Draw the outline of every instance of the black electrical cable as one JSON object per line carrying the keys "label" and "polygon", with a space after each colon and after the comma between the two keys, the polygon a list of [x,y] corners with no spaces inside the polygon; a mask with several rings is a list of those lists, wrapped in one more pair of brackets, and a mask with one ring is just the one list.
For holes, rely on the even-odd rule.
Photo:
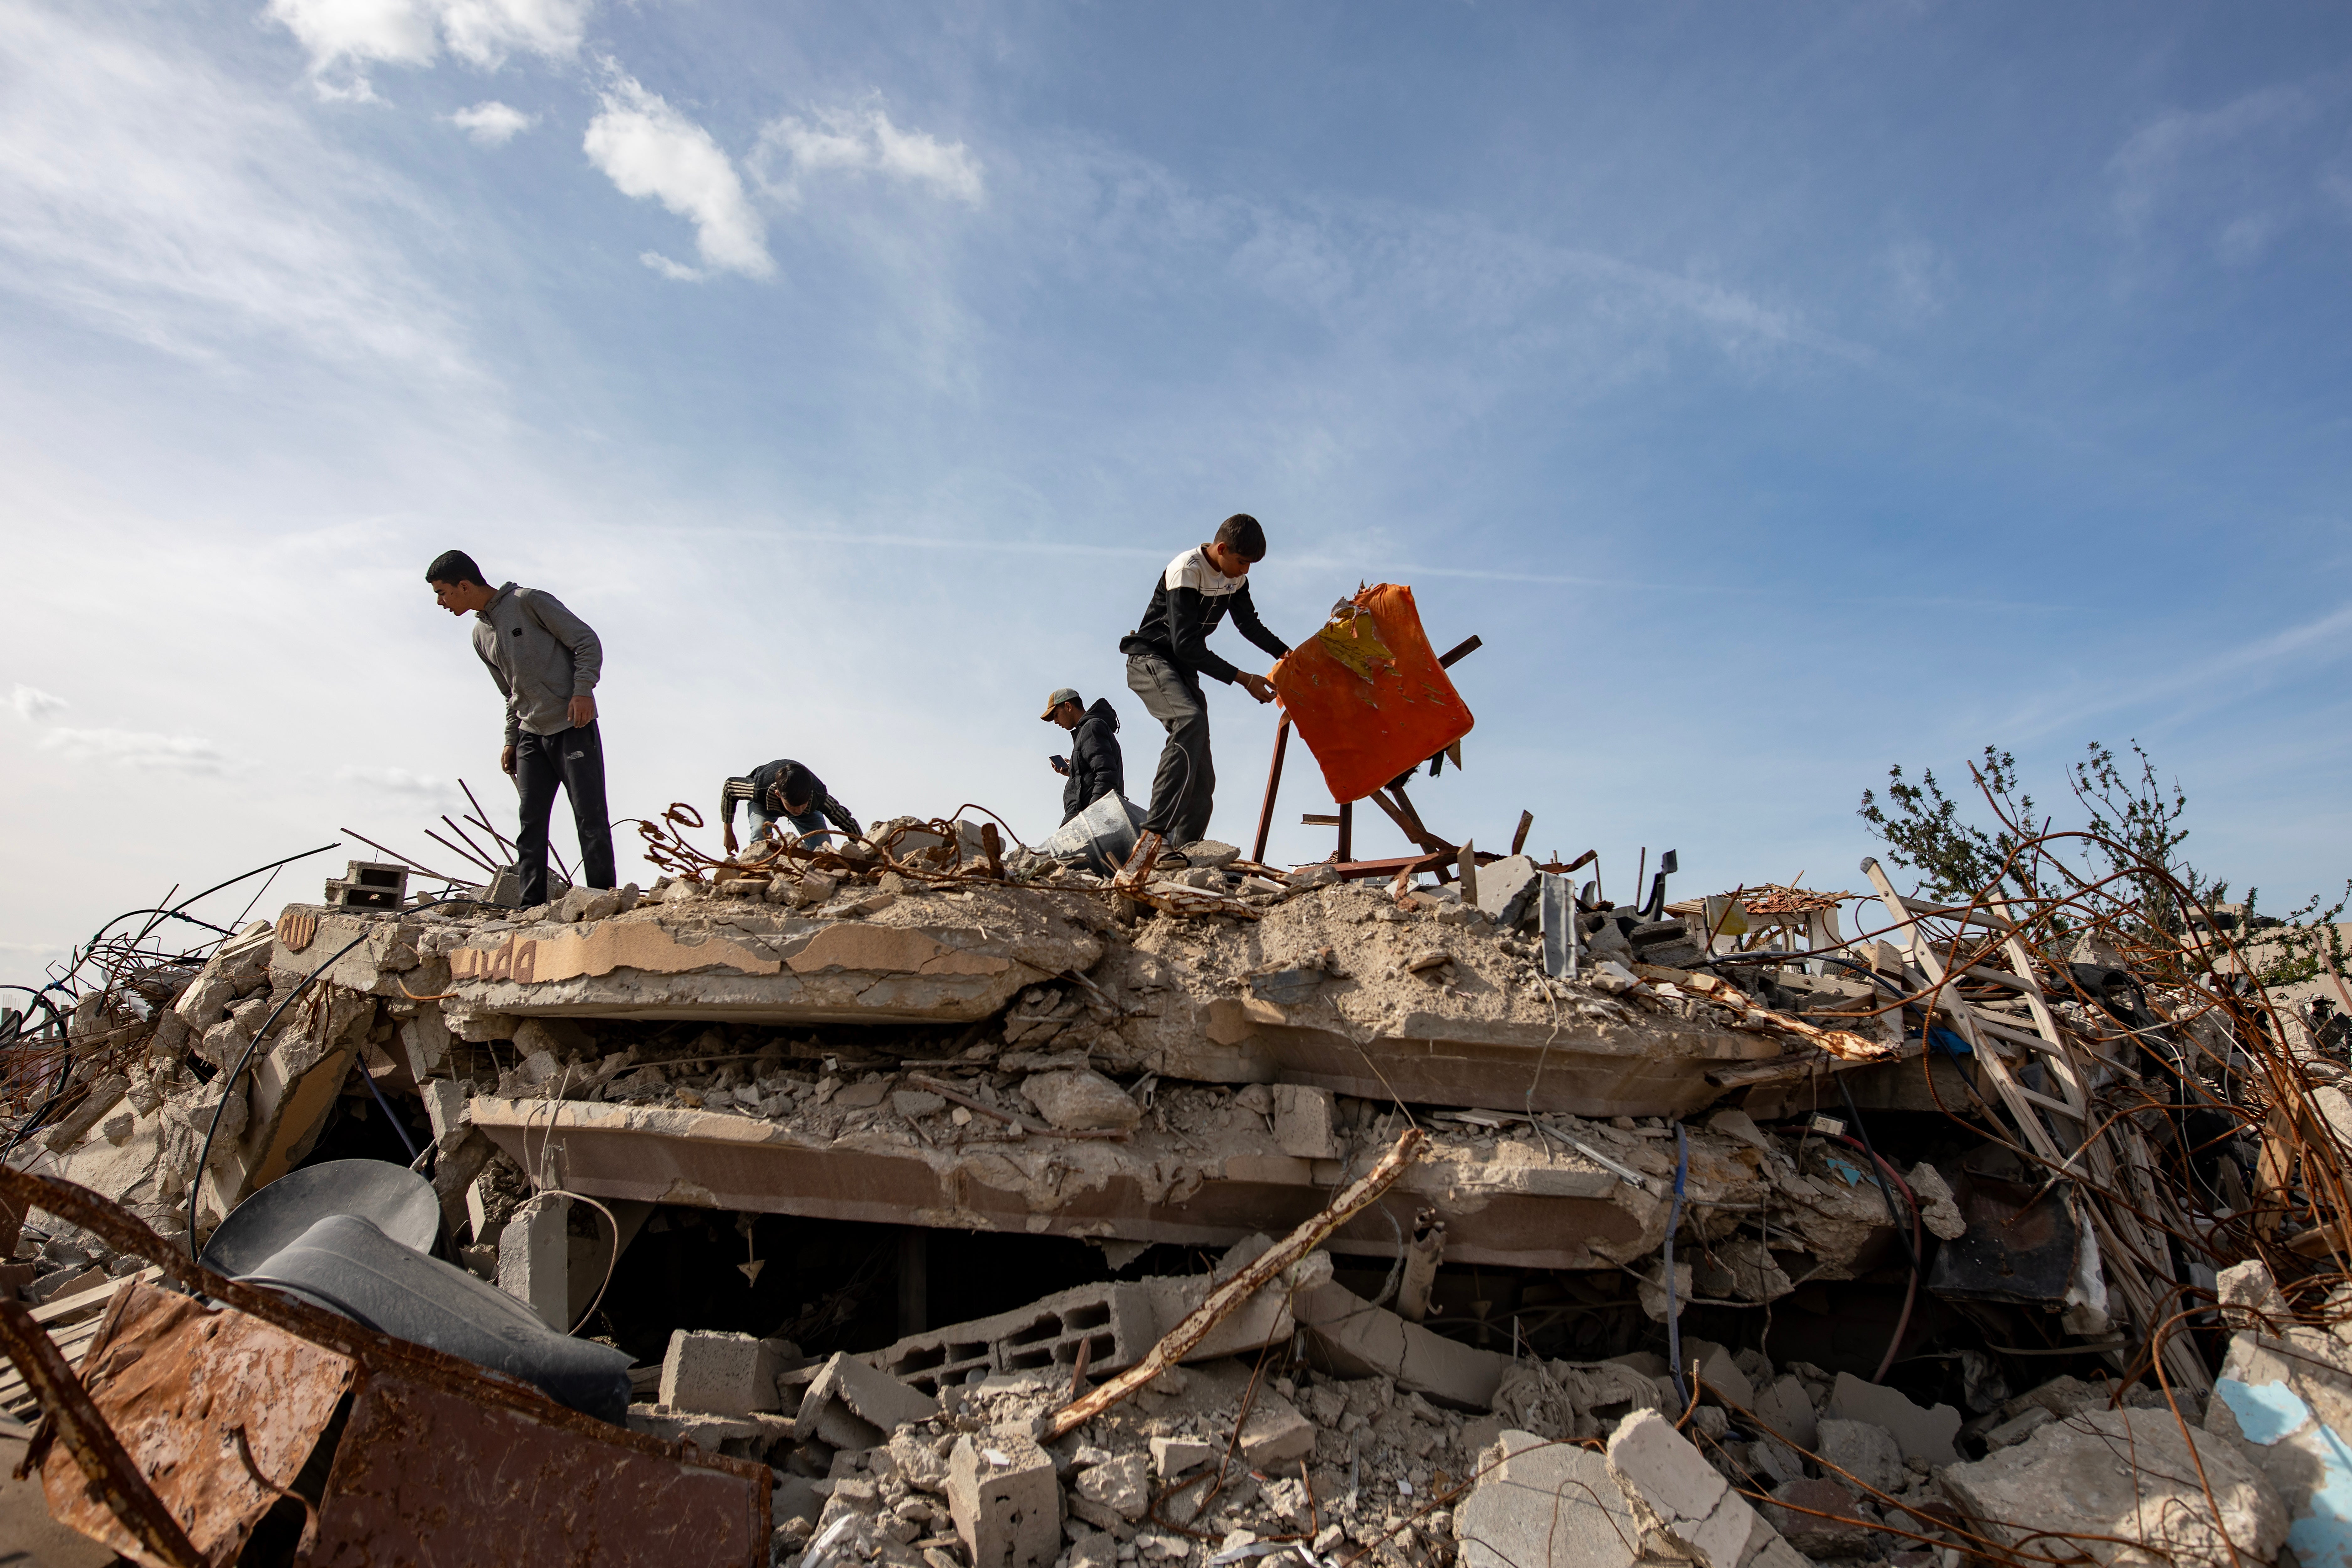
{"label": "black electrical cable", "polygon": [[395,1115],[367,1067],[363,1056],[359,1064],[361,1074],[365,1080],[380,1110],[406,1149],[412,1163],[421,1157],[421,1152],[399,1118]]}
{"label": "black electrical cable", "polygon": [[188,1242],[191,1260],[197,1259],[196,1220],[205,1173],[208,1167],[209,1155],[226,1101],[255,1053],[280,1015],[317,978],[349,952],[364,942],[373,931],[367,928],[306,976],[281,1001],[255,1033],[235,1068],[222,1082],[222,1092],[200,1152],[199,1161],[190,1179]]}
{"label": "black electrical cable", "polygon": [[266,871],[271,870],[300,859],[340,847],[341,841],[333,841],[327,845],[257,867],[181,900],[173,908],[172,913],[205,897]]}
{"label": "black electrical cable", "polygon": [[1852,1096],[1843,1074],[1832,1074],[1839,1088],[1853,1126],[1861,1139],[1864,1151],[1870,1156],[1873,1174],[1879,1187],[1910,1269],[1916,1278],[1921,1271],[1919,1258],[1905,1230],[1907,1208],[1898,1205]]}
{"label": "black electrical cable", "polygon": [[[69,1054],[57,1074],[56,1087],[39,1107],[35,1110],[0,1149],[0,1160],[14,1152],[25,1139],[40,1127],[70,1088],[71,1062]],[[12,984],[5,988],[26,991],[33,998],[35,1004],[46,1010],[62,1037],[67,1032],[68,1020],[43,991]],[[25,1036],[20,1024],[17,1037],[21,1041]]]}

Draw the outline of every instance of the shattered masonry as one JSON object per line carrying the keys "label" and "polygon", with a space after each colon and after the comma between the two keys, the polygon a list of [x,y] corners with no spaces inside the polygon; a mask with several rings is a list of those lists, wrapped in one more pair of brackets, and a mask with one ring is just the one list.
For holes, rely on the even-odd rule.
{"label": "shattered masonry", "polygon": [[[467,899],[292,906],[188,963],[132,961],[15,1053],[16,1165],[120,1205],[111,1232],[31,1205],[6,1282],[135,1456],[177,1441],[225,1343],[264,1345],[313,1396],[245,1417],[259,1473],[161,1497],[204,1542],[269,1540],[263,1518],[349,1389],[362,1390],[330,1475],[301,1494],[345,1532],[415,1530],[421,1476],[456,1474],[403,1424],[466,1433],[489,1397],[446,1365],[430,1391],[366,1348],[171,1294],[189,1243],[290,1173],[411,1138],[443,1255],[544,1328],[618,1347],[632,1458],[598,1458],[592,1420],[524,1390],[497,1396],[578,1466],[615,1465],[649,1496],[764,1477],[756,1542],[616,1546],[614,1558],[937,1568],[1225,1565],[1273,1555],[1411,1568],[2025,1562],[2352,1563],[2352,1288],[2343,1281],[2343,1062],[2212,950],[2158,952],[2119,910],[1987,914],[1876,893],[1844,939],[1835,895],[1756,889],[1658,910],[1578,910],[1574,973],[1546,972],[1539,868],[1517,855],[1475,865],[1475,895],[1430,860],[1391,880],[1265,867],[1202,845],[1180,883],[1114,883],[1012,849],[974,824],[897,822],[849,850],[700,864],[670,850],[673,877],[519,912]],[[1400,1176],[1151,1375],[1178,1326],[1417,1131]],[[941,1274],[937,1248],[960,1235],[1021,1247],[1053,1288]],[[131,1542],[60,1446],[42,1469],[58,1516],[111,1543]],[[761,1279],[796,1301],[750,1325],[711,1321],[694,1300],[761,1300]],[[1146,1383],[1055,1438],[1056,1412],[1136,1367]]]}

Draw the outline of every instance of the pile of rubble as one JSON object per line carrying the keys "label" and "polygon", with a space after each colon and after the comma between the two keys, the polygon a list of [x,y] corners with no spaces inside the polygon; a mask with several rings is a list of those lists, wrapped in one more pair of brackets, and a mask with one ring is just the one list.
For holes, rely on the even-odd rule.
{"label": "pile of rubble", "polygon": [[[2156,950],[2115,910],[1925,905],[1874,878],[1874,931],[1839,932],[1840,896],[1774,889],[1620,910],[1524,857],[1428,856],[1376,878],[1332,863],[1286,871],[1196,844],[1181,880],[1108,879],[1003,846],[991,826],[897,821],[849,847],[720,862],[663,850],[674,876],[517,911],[472,890],[292,907],[211,947],[122,963],[9,1044],[10,1165],[90,1189],[184,1256],[282,1176],[341,1158],[407,1163],[441,1211],[437,1257],[499,1288],[553,1334],[593,1337],[635,1364],[625,1426],[656,1452],[765,1468],[770,1554],[799,1567],[1087,1568],[1303,1555],[1309,1564],[1580,1564],[2012,1561],[2346,1559],[2348,1340],[2337,1336],[2351,1110],[2326,1046],[2278,1013],[2220,946]],[[118,1276],[154,1282],[150,1253],[35,1211],[1,1276],[68,1354],[86,1353]],[[1314,1235],[1271,1282],[1236,1303],[1220,1289],[1283,1237]]]}

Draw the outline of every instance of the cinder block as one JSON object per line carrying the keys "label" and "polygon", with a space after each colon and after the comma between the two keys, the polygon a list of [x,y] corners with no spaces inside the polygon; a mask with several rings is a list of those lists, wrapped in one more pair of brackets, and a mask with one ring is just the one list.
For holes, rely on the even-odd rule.
{"label": "cinder block", "polygon": [[948,1494],[951,1516],[972,1568],[1052,1568],[1062,1547],[1061,1492],[1052,1458],[1033,1440],[999,1432],[960,1437],[949,1461]]}
{"label": "cinder block", "polygon": [[795,1437],[801,1441],[819,1440],[836,1449],[873,1447],[884,1442],[898,1426],[928,1419],[940,1414],[936,1398],[924,1396],[892,1376],[845,1353],[833,1356],[804,1392],[794,1423]]}
{"label": "cinder block", "polygon": [[1509,1357],[1450,1340],[1370,1303],[1339,1285],[1327,1281],[1299,1291],[1292,1302],[1297,1318],[1309,1328],[1316,1363],[1348,1378],[1381,1374],[1393,1377],[1402,1387],[1458,1408],[1485,1410],[1491,1405]]}
{"label": "cinder block", "polygon": [[566,1195],[542,1193],[517,1209],[499,1237],[498,1288],[527,1304],[544,1322],[560,1332],[568,1331],[569,1276],[568,1219],[572,1200]]}
{"label": "cinder block", "polygon": [[1081,1343],[1087,1344],[1089,1374],[1131,1366],[1158,1341],[1160,1331],[1148,1282],[1109,1282],[1066,1290],[1012,1312],[910,1336],[865,1359],[900,1382],[934,1396],[942,1386],[963,1384],[971,1373],[1038,1371],[1075,1366]]}
{"label": "cinder block", "polygon": [[1340,1159],[1345,1153],[1335,1127],[1335,1096],[1330,1090],[1308,1086],[1278,1084],[1272,1087],[1276,1141],[1285,1153],[1299,1158],[1314,1160]]}
{"label": "cinder block", "polygon": [[776,1343],[746,1334],[674,1330],[662,1363],[657,1402],[669,1408],[727,1415],[778,1411],[781,1405],[776,1381],[782,1359]]}

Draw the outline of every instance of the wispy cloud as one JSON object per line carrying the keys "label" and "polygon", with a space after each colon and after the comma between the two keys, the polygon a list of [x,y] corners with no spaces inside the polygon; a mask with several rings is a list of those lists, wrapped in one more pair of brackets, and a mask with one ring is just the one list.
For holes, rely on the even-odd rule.
{"label": "wispy cloud", "polygon": [[415,278],[376,225],[386,211],[415,223],[421,210],[407,190],[378,167],[322,142],[289,107],[226,79],[197,51],[150,47],[132,29],[83,22],[82,15],[14,5],[0,10],[0,285],[111,332],[184,356],[214,360],[253,333],[274,334],[335,361],[367,359],[447,374],[467,369],[444,307]]}
{"label": "wispy cloud", "polygon": [[925,188],[937,195],[978,206],[985,195],[980,162],[961,142],[946,142],[925,132],[900,129],[879,103],[814,110],[806,117],[783,115],[763,128],[752,163],[766,190],[789,205],[801,200],[803,182],[813,176],[833,174],[869,174]]}
{"label": "wispy cloud", "polygon": [[2182,177],[2186,167],[2197,159],[2261,132],[2294,127],[2309,121],[2316,107],[2312,95],[2302,87],[2281,84],[2256,89],[2217,108],[2202,110],[2176,110],[2163,114],[2133,132],[2110,160],[2114,210],[2127,226],[2137,226]]}
{"label": "wispy cloud", "polygon": [[24,721],[38,722],[69,706],[66,700],[28,685],[18,683],[13,686],[8,704]]}
{"label": "wispy cloud", "polygon": [[608,83],[602,94],[603,109],[588,127],[583,145],[591,162],[626,196],[656,199],[669,211],[695,223],[698,253],[707,265],[752,277],[771,276],[775,267],[766,248],[764,226],[752,208],[732,161],[706,130],[607,61]]}
{"label": "wispy cloud", "polygon": [[456,795],[456,787],[451,781],[394,766],[352,766],[339,767],[334,775],[339,782],[355,784],[390,795],[416,799],[437,799]]}
{"label": "wispy cloud", "polygon": [[558,59],[572,58],[581,47],[590,0],[269,0],[265,16],[291,32],[309,55],[314,79],[326,97],[373,97],[365,69],[372,65],[427,66],[445,49],[477,68],[495,68],[516,52]]}
{"label": "wispy cloud", "polygon": [[202,738],[109,729],[54,729],[44,731],[37,744],[42,749],[74,762],[94,762],[125,768],[217,775],[229,771],[229,761],[213,742]]}
{"label": "wispy cloud", "polygon": [[682,282],[699,282],[707,276],[701,269],[677,262],[656,251],[648,250],[639,254],[641,263],[668,279]]}
{"label": "wispy cloud", "polygon": [[448,120],[467,133],[478,145],[501,146],[519,133],[534,126],[538,121],[537,115],[525,112],[493,99],[449,114]]}

